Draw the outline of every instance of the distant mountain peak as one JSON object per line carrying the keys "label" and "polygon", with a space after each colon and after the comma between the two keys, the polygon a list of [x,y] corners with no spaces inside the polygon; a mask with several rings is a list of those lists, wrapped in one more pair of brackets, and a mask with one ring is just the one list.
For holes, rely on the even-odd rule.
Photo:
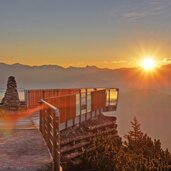
{"label": "distant mountain peak", "polygon": [[49,65],[45,65],[37,66],[32,66],[35,67],[48,68],[61,69],[66,69],[63,67],[58,65],[54,65],[50,64]]}
{"label": "distant mountain peak", "polygon": [[92,65],[88,65],[84,68],[96,69],[100,69],[96,66]]}

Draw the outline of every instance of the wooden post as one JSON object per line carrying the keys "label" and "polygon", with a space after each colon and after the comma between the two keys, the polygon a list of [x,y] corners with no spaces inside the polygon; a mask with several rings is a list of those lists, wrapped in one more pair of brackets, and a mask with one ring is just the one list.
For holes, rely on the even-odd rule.
{"label": "wooden post", "polygon": [[85,95],[86,101],[86,109],[85,120],[87,120],[87,106],[88,108],[87,104],[88,98],[87,100],[88,96],[88,93],[86,88],[85,94],[86,92],[86,97]]}
{"label": "wooden post", "polygon": [[80,111],[79,120],[79,124],[81,124],[81,119],[82,109],[81,111],[82,102],[81,89],[79,90],[80,96]]}
{"label": "wooden post", "polygon": [[57,130],[56,121],[56,114],[53,110],[53,131],[52,129],[53,133],[53,141],[52,139],[53,143],[53,146],[52,144],[53,148],[52,152],[54,165],[53,166],[53,171],[56,171],[57,162],[58,162],[56,150],[57,150],[57,140],[58,142],[57,137],[57,132],[56,128]]}
{"label": "wooden post", "polygon": [[75,118],[73,118],[73,127],[75,124]]}
{"label": "wooden post", "polygon": [[39,129],[45,139],[45,124],[46,110],[47,109],[43,108],[43,104],[40,100],[39,102],[40,106],[39,120]]}
{"label": "wooden post", "polygon": [[109,102],[108,106],[110,106],[110,88],[109,91],[109,97],[108,102]]}
{"label": "wooden post", "polygon": [[60,117],[59,110],[55,110],[54,129],[53,133],[54,135],[54,146],[55,144],[54,149],[56,153],[57,151],[55,158],[56,163],[56,167],[57,171],[60,171],[60,156],[61,158],[60,151]]}
{"label": "wooden post", "polygon": [[68,125],[67,119],[65,122],[65,129],[67,129]]}
{"label": "wooden post", "polygon": [[52,147],[50,141],[51,137],[50,132],[51,128],[53,131],[53,127],[52,129],[50,125],[50,120],[51,110],[50,108],[46,110],[48,111],[47,112],[46,116],[47,120],[46,123],[47,127],[46,128],[47,134],[46,139],[47,137],[47,142],[49,146],[49,149],[52,150]]}
{"label": "wooden post", "polygon": [[42,90],[42,99],[45,99],[45,90]]}
{"label": "wooden post", "polygon": [[117,87],[116,92],[117,90],[117,95],[116,106],[115,110],[117,110],[118,103],[119,95],[119,89]]}
{"label": "wooden post", "polygon": [[30,105],[30,100],[29,96],[30,92],[29,90],[26,90],[26,96],[25,94],[26,98],[26,103],[28,109]]}

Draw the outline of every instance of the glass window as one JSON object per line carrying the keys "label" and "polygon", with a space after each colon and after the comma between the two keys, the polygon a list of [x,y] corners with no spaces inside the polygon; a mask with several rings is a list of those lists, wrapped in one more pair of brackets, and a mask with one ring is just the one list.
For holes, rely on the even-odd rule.
{"label": "glass window", "polygon": [[118,96],[118,91],[115,89],[110,89],[110,105],[116,105]]}

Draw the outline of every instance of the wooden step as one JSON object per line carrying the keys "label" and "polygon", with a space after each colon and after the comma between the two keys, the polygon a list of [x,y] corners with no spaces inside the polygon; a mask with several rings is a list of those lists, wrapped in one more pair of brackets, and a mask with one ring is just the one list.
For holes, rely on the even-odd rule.
{"label": "wooden step", "polygon": [[117,123],[114,122],[107,122],[109,123],[105,123],[97,125],[87,127],[89,131],[92,131],[102,128],[114,125]]}
{"label": "wooden step", "polygon": [[66,146],[62,148],[61,149],[61,153],[64,153],[68,152],[81,148],[90,144],[90,142],[83,142],[69,147],[67,146]]}
{"label": "wooden step", "polygon": [[83,155],[85,153],[83,152],[75,152],[68,154],[64,156],[64,159],[69,160],[71,160],[79,157]]}
{"label": "wooden step", "polygon": [[75,141],[78,141],[91,138],[95,135],[92,133],[87,134],[89,135],[79,136],[75,137],[64,140],[61,141],[61,145],[65,145]]}

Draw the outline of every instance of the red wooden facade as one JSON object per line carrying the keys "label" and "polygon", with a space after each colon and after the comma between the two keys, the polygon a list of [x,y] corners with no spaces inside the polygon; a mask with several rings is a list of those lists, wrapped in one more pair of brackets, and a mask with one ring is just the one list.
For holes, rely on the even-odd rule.
{"label": "red wooden facade", "polygon": [[46,99],[55,97],[60,96],[66,95],[79,93],[79,89],[47,89],[43,90],[27,90],[26,93],[26,100],[27,106],[28,108],[32,108],[38,106],[39,104],[40,99]]}
{"label": "red wooden facade", "polygon": [[54,98],[50,98],[46,100],[49,103],[59,109],[60,113],[60,123],[66,122],[68,120],[72,119],[76,117],[76,95],[72,94],[74,95],[61,96]]}
{"label": "red wooden facade", "polygon": [[[79,116],[79,122],[80,122],[87,119],[87,113],[89,112],[91,116],[93,112],[109,110],[112,111],[116,110],[117,102],[114,106],[111,102],[110,94],[112,90],[118,91],[117,89],[66,89],[52,89],[48,90],[27,90],[27,100],[26,98],[27,107],[30,108],[36,107],[40,105],[40,100],[43,99],[50,104],[54,106],[59,109],[60,113],[60,123],[64,123],[70,120],[73,120],[73,124],[75,122],[75,118]],[[84,116],[85,114],[85,118],[84,120]]]}

